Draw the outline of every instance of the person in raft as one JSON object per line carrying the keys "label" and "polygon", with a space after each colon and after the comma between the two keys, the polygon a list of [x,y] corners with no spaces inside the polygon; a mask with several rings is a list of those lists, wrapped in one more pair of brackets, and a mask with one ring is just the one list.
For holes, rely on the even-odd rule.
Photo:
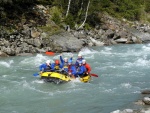
{"label": "person in raft", "polygon": [[[63,60],[62,55],[61,53],[60,56],[60,61],[62,65],[62,73],[67,74],[68,70],[68,59],[66,56]],[[69,60],[72,60],[73,54],[70,59]]]}
{"label": "person in raft", "polygon": [[79,65],[76,70],[77,70],[77,72],[75,76],[75,77],[79,77],[77,76],[82,77],[85,75],[86,71],[86,69],[84,65],[83,67],[82,61],[77,62],[79,63]]}
{"label": "person in raft", "polygon": [[68,72],[69,76],[72,76],[70,77],[75,78],[76,72],[76,68],[71,59],[70,61],[69,59],[68,64]]}
{"label": "person in raft", "polygon": [[59,60],[55,60],[55,61],[52,65],[52,71],[60,72],[60,71],[62,68],[62,64],[60,64]]}
{"label": "person in raft", "polygon": [[78,57],[76,61],[75,66],[78,67],[79,66],[79,62],[83,60],[84,59],[80,53],[79,52]]}
{"label": "person in raft", "polygon": [[91,66],[87,63],[85,59],[82,60],[83,66],[85,66],[86,70],[85,75],[89,75],[91,71]]}
{"label": "person in raft", "polygon": [[40,64],[39,70],[40,68],[40,73],[47,72],[48,72],[52,71],[52,67],[53,67],[50,60],[47,60],[46,63],[45,63],[41,65]]}

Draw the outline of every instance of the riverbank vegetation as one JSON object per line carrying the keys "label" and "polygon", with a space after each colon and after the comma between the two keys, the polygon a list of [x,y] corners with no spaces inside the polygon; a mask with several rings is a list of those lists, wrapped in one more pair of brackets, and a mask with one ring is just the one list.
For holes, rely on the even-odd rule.
{"label": "riverbank vegetation", "polygon": [[46,24],[46,18],[45,16],[41,16],[42,14],[33,9],[33,6],[37,5],[41,5],[41,4],[47,7],[49,7],[49,11],[43,13],[47,14],[51,14],[51,18],[50,18],[54,23],[60,27],[64,25],[64,24],[68,25],[72,28],[74,28],[78,29],[83,27],[88,28],[97,26],[95,25],[100,22],[99,15],[99,13],[107,13],[112,16],[116,18],[120,19],[124,18],[131,21],[135,21],[150,22],[150,0],[1,0],[0,3],[0,20],[1,26],[5,26],[10,28],[11,29],[19,29],[22,23],[23,24],[28,24],[32,23],[32,26],[45,26]]}

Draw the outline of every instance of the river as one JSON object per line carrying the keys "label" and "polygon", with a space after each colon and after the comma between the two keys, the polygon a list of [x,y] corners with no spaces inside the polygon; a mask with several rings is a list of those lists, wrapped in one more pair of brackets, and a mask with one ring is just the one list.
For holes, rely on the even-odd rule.
{"label": "river", "polygon": [[[44,62],[49,58],[50,60],[59,58],[59,53],[54,56],[48,56],[44,54],[38,54],[31,56],[20,56],[4,58],[0,58],[0,113],[109,113],[118,109],[120,110],[128,108],[139,108],[132,103],[142,97],[140,93],[141,91],[149,88],[150,84],[150,75],[149,77],[150,69],[150,44],[135,44],[133,45],[118,45],[103,47],[84,48],[80,52],[87,61],[92,67],[92,73],[98,74],[99,77],[92,77],[91,83],[82,83],[77,80],[67,83],[58,85],[51,83],[46,83],[39,79],[39,77],[34,77],[33,74],[39,71],[39,65]],[[77,57],[77,53],[67,53],[63,53],[63,57],[68,57],[72,54],[74,55],[74,63]]]}

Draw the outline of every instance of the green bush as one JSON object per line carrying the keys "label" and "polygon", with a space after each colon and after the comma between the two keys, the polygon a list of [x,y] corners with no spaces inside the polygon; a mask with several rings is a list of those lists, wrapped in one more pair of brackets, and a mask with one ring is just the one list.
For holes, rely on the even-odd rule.
{"label": "green bush", "polygon": [[53,13],[52,19],[56,24],[60,24],[61,20],[59,13],[55,12],[56,13]]}
{"label": "green bush", "polygon": [[71,28],[74,28],[75,24],[74,17],[70,14],[65,18],[65,22],[68,26],[69,24]]}

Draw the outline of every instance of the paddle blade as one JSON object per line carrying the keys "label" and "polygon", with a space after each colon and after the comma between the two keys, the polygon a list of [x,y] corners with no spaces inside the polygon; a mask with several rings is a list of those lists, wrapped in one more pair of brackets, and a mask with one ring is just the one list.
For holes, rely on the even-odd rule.
{"label": "paddle blade", "polygon": [[40,74],[38,73],[34,73],[33,76],[38,76]]}
{"label": "paddle blade", "polygon": [[48,51],[44,53],[47,55],[54,56],[56,54],[53,52],[48,52]]}
{"label": "paddle blade", "polygon": [[98,75],[96,74],[91,74],[91,76],[98,77]]}

